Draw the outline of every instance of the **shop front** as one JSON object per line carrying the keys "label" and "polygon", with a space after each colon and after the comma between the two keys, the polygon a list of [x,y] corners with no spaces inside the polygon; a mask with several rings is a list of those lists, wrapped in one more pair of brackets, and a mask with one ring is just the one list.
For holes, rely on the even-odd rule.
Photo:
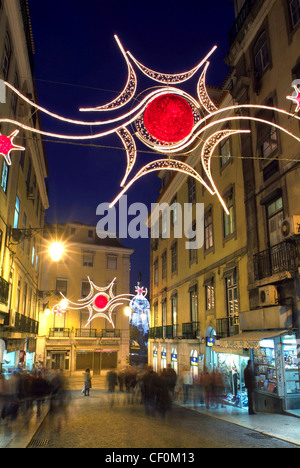
{"label": "shop front", "polygon": [[300,409],[300,388],[296,336],[283,330],[279,331],[268,331],[246,332],[230,337],[219,340],[214,349],[218,356],[218,366],[224,374],[230,394],[233,393],[232,399],[239,399],[241,407],[245,407],[246,399],[246,390],[243,383],[243,372],[249,358],[253,363],[253,368],[256,382],[255,405],[257,411],[266,412],[282,412],[289,409]]}
{"label": "shop front", "polygon": [[243,350],[241,354],[237,354],[237,350],[232,350],[232,353],[229,349],[217,352],[217,367],[223,376],[224,392],[221,398],[225,404],[237,406],[243,409],[248,409],[248,403],[247,390],[245,386],[244,375],[244,371],[249,359],[249,353]]}

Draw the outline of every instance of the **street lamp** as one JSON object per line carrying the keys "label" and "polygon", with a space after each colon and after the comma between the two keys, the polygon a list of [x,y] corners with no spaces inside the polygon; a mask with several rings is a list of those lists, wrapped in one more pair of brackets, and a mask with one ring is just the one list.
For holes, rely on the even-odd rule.
{"label": "street lamp", "polygon": [[64,252],[64,246],[59,242],[55,242],[51,244],[49,248],[49,252],[52,260],[53,261],[57,262],[60,261]]}
{"label": "street lamp", "polygon": [[127,317],[129,318],[131,315],[132,311],[130,307],[128,306],[124,308],[124,312]]}

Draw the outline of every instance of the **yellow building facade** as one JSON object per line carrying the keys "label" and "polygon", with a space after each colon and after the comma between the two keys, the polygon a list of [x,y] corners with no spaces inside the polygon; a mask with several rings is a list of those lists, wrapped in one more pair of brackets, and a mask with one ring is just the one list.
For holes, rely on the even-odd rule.
{"label": "yellow building facade", "polygon": [[[235,135],[221,142],[216,148],[211,163],[211,171],[216,185],[229,209],[230,215],[226,214],[217,196],[213,196],[200,184],[180,173],[170,177],[170,173],[162,172],[159,175],[162,180],[162,190],[158,203],[173,206],[178,203],[177,209],[169,211],[170,235],[164,239],[164,215],[161,216],[159,238],[151,240],[151,316],[149,350],[149,361],[158,372],[170,364],[179,374],[188,369],[194,377],[206,367],[211,370],[218,365],[218,356],[209,345],[218,338],[239,332],[239,312],[249,310],[249,300],[247,286],[247,240],[244,229],[246,224],[244,205],[240,201],[244,198],[243,175],[240,142],[239,136]],[[199,227],[201,245],[195,249],[186,249],[187,235],[176,239],[175,224],[182,213],[182,223],[192,227],[194,231]],[[186,162],[197,170],[200,175],[204,176],[200,161],[201,149],[197,148],[187,157]],[[229,92],[220,93],[216,98],[220,107],[232,106],[232,99]],[[190,204],[192,213],[189,219],[184,211],[184,204]],[[222,126],[215,125],[214,131],[223,130]],[[209,134],[205,134],[202,139],[208,138]]]}
{"label": "yellow building facade", "polygon": [[[32,368],[35,356],[35,341],[38,331],[38,298],[40,267],[40,231],[44,224],[44,214],[49,205],[45,179],[48,177],[47,163],[42,138],[38,136],[29,139],[20,131],[13,141],[15,145],[24,147],[25,151],[11,151],[11,165],[0,155],[0,367],[3,362],[3,372],[10,371],[19,366]],[[36,96],[33,74],[33,56],[34,52],[27,1],[4,0],[0,4],[0,79],[9,82],[23,93],[35,100]],[[38,113],[32,112],[31,107],[18,101],[16,95],[2,86],[0,108],[0,117],[25,122],[38,128],[40,124]],[[4,122],[1,126],[1,135],[10,136],[17,128]]]}
{"label": "yellow building facade", "polygon": [[[129,361],[129,321],[124,312],[124,308],[128,305],[128,301],[119,300],[120,305],[113,310],[112,317],[112,322],[101,316],[96,318],[89,322],[89,308],[84,307],[85,299],[89,295],[91,288],[89,278],[96,287],[106,288],[115,279],[112,291],[113,295],[128,295],[130,291],[130,256],[134,251],[124,247],[117,238],[111,238],[101,239],[97,237],[95,227],[78,223],[70,223],[63,225],[48,225],[45,234],[45,252],[51,242],[58,239],[64,244],[64,251],[60,261],[54,263],[46,254],[43,258],[41,277],[39,328],[39,333],[37,349],[37,361],[48,369],[60,369],[73,375],[77,372],[82,373],[86,368],[90,368],[94,374],[100,374],[101,370],[126,366]],[[62,311],[55,306],[62,300],[61,293],[70,301],[70,307]],[[72,309],[72,302],[79,304],[79,308]]]}

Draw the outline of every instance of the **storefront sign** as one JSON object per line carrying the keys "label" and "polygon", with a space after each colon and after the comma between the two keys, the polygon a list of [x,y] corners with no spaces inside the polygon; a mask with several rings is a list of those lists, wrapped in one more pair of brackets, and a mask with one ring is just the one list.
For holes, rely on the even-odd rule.
{"label": "storefront sign", "polygon": [[196,357],[191,357],[190,360],[190,365],[193,366],[198,366],[198,358]]}
{"label": "storefront sign", "polygon": [[215,337],[207,337],[206,340],[206,345],[209,347],[213,347],[215,344]]}
{"label": "storefront sign", "polygon": [[177,362],[177,354],[171,354],[171,358],[172,362]]}

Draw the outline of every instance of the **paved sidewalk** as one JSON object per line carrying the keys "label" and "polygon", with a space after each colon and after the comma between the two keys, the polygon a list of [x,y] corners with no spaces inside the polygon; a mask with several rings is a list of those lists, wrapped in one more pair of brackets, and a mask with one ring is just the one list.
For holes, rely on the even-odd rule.
{"label": "paved sidewalk", "polygon": [[[220,404],[218,409],[207,409],[202,405],[185,404],[178,402],[176,404],[185,407],[190,410],[202,413],[208,416],[220,419],[248,429],[292,443],[300,447],[300,421],[299,417],[288,415],[263,413],[259,413],[255,415],[248,415],[247,411],[241,409],[236,407],[226,406],[221,408]],[[48,401],[42,405],[40,417],[38,417],[35,409],[27,425],[25,427],[24,422],[20,417],[7,428],[5,422],[0,422],[0,448],[26,448],[36,433],[48,413],[49,407]],[[82,388],[82,380],[81,376],[68,378],[69,387],[72,392],[79,392]],[[106,379],[103,377],[93,377],[93,390],[104,390],[106,387]]]}
{"label": "paved sidewalk", "polygon": [[256,431],[262,434],[274,437],[298,445],[300,448],[300,418],[295,415],[284,414],[258,413],[254,415],[249,415],[248,412],[237,407],[227,406],[212,409],[208,409],[203,405],[198,405],[178,403],[179,405],[208,416],[223,420],[248,429]]}

